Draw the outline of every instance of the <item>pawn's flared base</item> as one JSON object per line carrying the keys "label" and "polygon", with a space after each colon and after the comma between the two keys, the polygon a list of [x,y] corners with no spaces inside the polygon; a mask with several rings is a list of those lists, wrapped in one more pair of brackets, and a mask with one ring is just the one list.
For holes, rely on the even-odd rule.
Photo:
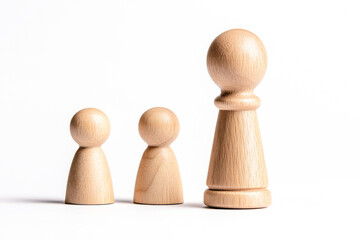
{"label": "pawn's flared base", "polygon": [[271,194],[269,190],[265,189],[240,190],[235,191],[231,191],[215,190],[207,189],[204,194],[204,204],[210,207],[219,208],[245,209],[262,208],[268,207],[271,203]]}

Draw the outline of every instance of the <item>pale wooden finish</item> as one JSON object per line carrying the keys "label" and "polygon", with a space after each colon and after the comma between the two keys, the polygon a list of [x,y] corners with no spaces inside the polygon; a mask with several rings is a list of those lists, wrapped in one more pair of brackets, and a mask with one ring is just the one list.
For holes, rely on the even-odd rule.
{"label": "pale wooden finish", "polygon": [[260,39],[251,32],[240,29],[234,29],[223,33],[214,40],[209,49],[207,59],[208,71],[213,80],[221,89],[221,94],[215,100],[215,105],[220,109],[214,138],[208,173],[207,184],[209,188],[204,194],[204,203],[208,206],[222,208],[262,208],[271,205],[271,193],[267,190],[268,180],[256,110],[260,105],[260,99],[254,95],[253,90],[263,78],[267,65],[267,57],[265,49]]}
{"label": "pale wooden finish", "polygon": [[228,111],[220,110],[214,139],[210,163],[210,170],[208,173],[207,185],[212,189],[227,190],[234,190],[254,188],[266,188],[268,184],[263,152],[257,117],[255,111]]}
{"label": "pale wooden finish", "polygon": [[70,171],[67,185],[67,189],[65,202],[73,204],[109,204],[114,202],[114,197],[111,176],[105,155],[100,147],[96,147],[88,148],[80,147],[76,153],[73,160]]}
{"label": "pale wooden finish", "polygon": [[171,110],[164,108],[159,107],[155,107],[146,111],[141,117],[139,121],[139,131],[140,135],[146,143],[150,146],[167,146],[171,144],[175,140],[178,135],[179,131],[179,122],[176,116]]}
{"label": "pale wooden finish", "polygon": [[210,207],[221,208],[237,208],[241,209],[250,208],[263,208],[269,206],[271,203],[271,194],[269,190],[265,189],[260,189],[232,191],[219,191],[207,189],[205,192],[205,196],[204,203]]}
{"label": "pale wooden finish", "polygon": [[100,110],[93,108],[87,108],[76,113],[72,119],[70,125],[70,129],[72,137],[80,146],[75,155],[70,169],[67,186],[65,203],[74,204],[107,204],[114,203],[114,197],[111,176],[106,157],[100,146],[106,141],[110,133],[110,122],[106,115]]}
{"label": "pale wooden finish", "polygon": [[151,108],[143,114],[139,122],[139,131],[141,136],[144,140],[149,145],[143,154],[138,171],[136,180],[133,203],[150,204],[178,204],[183,203],[183,191],[179,168],[176,159],[175,154],[169,146],[175,139],[179,132],[179,123],[175,114],[167,108]]}

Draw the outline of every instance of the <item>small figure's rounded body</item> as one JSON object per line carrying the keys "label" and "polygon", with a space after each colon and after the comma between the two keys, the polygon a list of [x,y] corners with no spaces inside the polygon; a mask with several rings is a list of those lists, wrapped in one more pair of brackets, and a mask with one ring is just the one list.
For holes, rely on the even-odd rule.
{"label": "small figure's rounded body", "polygon": [[74,204],[109,204],[114,202],[114,197],[111,176],[108,164],[104,153],[101,148],[101,144],[105,142],[110,133],[110,122],[106,115],[100,110],[92,108],[87,108],[76,113],[72,119],[70,125],[70,129],[72,137],[80,146],[75,155],[70,170],[67,185],[65,203]]}
{"label": "small figure's rounded body", "polygon": [[183,203],[183,192],[179,168],[176,159],[175,155],[169,145],[177,137],[179,130],[179,123],[175,114],[167,108],[152,108],[145,112],[140,119],[139,124],[139,131],[141,136],[149,145],[143,154],[138,171],[135,186],[133,203],[148,204],[178,204]]}

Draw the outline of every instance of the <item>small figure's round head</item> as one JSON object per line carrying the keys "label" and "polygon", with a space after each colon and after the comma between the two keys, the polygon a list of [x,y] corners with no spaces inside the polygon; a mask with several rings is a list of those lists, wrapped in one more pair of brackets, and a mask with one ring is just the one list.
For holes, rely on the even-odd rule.
{"label": "small figure's round head", "polygon": [[267,65],[267,56],[265,48],[260,39],[254,34],[246,30],[238,29],[232,29],[221,34],[213,41],[208,51],[207,60],[207,65],[209,73],[214,82],[224,91],[252,91],[262,79],[265,73]]}
{"label": "small figure's round head", "polygon": [[106,141],[109,136],[110,132],[110,122],[107,116],[101,111],[97,109],[93,108],[87,108],[81,110],[74,115],[71,121],[70,126],[70,131],[73,138],[81,147],[95,147],[100,146]]}
{"label": "small figure's round head", "polygon": [[173,112],[166,108],[156,107],[157,108],[152,108],[146,111],[141,117],[139,123],[139,131],[140,135],[146,143],[150,146],[166,146],[175,140],[178,135],[179,131],[179,122],[177,116]]}

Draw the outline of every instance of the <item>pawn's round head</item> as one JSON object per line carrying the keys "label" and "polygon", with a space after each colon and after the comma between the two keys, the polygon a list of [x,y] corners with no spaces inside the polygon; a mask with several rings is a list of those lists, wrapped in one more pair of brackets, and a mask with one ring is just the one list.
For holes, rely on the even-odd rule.
{"label": "pawn's round head", "polygon": [[170,109],[159,107],[155,107],[157,108],[152,108],[146,111],[141,117],[139,123],[139,131],[140,135],[146,143],[150,146],[166,146],[175,140],[178,135],[179,131],[179,122],[177,117]]}
{"label": "pawn's round head", "polygon": [[74,115],[71,121],[70,126],[70,131],[73,138],[81,147],[95,147],[100,146],[106,141],[109,136],[110,132],[110,122],[107,116],[101,111],[97,109],[93,108],[88,108],[81,110]]}
{"label": "pawn's round head", "polygon": [[265,73],[267,65],[267,56],[265,48],[260,39],[254,34],[246,30],[238,29],[232,29],[221,34],[213,41],[208,51],[207,60],[207,65],[209,73],[214,82],[224,91],[252,91],[262,79]]}

